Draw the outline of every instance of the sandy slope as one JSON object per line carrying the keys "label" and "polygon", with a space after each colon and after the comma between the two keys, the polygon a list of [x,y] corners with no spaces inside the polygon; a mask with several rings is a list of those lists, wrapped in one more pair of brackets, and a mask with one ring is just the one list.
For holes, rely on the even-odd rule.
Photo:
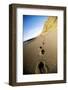
{"label": "sandy slope", "polygon": [[[45,63],[48,67],[49,68],[48,72],[56,72],[56,68],[57,56],[57,50],[56,46],[57,48],[56,44],[57,46],[56,41],[57,41],[56,38],[56,32],[47,32],[46,34],[42,35],[41,35],[37,37],[33,40],[27,44],[24,45],[24,62],[23,60],[24,64],[24,72],[27,73],[35,73],[36,68],[38,67],[37,64],[40,64],[38,63],[43,62],[44,63],[45,61]],[[41,52],[43,49],[45,52],[43,55]],[[43,48],[40,48],[41,47]]]}

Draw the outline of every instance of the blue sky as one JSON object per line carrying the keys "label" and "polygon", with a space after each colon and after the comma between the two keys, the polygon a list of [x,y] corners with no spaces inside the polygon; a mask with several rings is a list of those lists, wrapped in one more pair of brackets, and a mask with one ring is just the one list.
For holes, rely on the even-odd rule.
{"label": "blue sky", "polygon": [[47,16],[43,16],[33,15],[23,15],[23,27],[24,41],[25,41],[33,38],[36,37],[42,32],[45,21],[49,18]]}

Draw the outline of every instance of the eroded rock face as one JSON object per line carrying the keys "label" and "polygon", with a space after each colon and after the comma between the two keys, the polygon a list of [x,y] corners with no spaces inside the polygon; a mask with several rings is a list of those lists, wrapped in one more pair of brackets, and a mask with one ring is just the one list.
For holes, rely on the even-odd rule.
{"label": "eroded rock face", "polygon": [[48,20],[44,26],[42,33],[37,37],[31,40],[29,40],[23,43],[24,44],[23,47],[23,74],[37,74],[42,73],[40,74],[45,73],[57,73],[57,17],[49,17]]}

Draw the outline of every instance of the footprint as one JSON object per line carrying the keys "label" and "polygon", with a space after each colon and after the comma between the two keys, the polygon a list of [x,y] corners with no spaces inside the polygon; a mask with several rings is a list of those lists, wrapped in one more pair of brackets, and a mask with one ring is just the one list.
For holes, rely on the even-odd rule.
{"label": "footprint", "polygon": [[43,48],[41,51],[42,56],[43,55],[45,54],[45,50]]}
{"label": "footprint", "polygon": [[45,66],[43,62],[40,62],[38,66],[39,71],[42,75],[42,73],[47,73],[48,71],[48,70],[46,66],[46,64]]}
{"label": "footprint", "polygon": [[40,49],[42,49],[42,46],[40,46]]}
{"label": "footprint", "polygon": [[42,44],[44,45],[46,43],[43,42]]}

